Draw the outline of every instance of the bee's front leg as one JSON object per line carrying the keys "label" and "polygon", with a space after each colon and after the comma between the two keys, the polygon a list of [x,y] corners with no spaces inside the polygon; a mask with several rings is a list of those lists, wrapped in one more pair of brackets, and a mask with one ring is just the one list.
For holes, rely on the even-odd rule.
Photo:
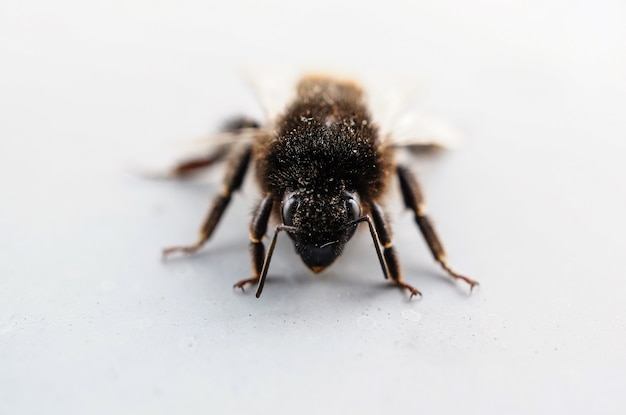
{"label": "bee's front leg", "polygon": [[239,288],[243,290],[245,285],[250,284],[255,284],[259,282],[265,259],[265,247],[262,240],[266,233],[270,215],[273,207],[274,198],[270,195],[266,195],[261,201],[255,211],[250,226],[250,250],[252,262],[253,273],[253,277],[242,280],[234,284],[234,288]]}
{"label": "bee's front leg", "polygon": [[401,269],[391,237],[391,231],[386,219],[385,220],[385,215],[380,205],[373,203],[370,208],[372,218],[378,237],[381,246],[382,244],[384,261],[386,264],[389,276],[393,282],[401,288],[407,290],[410,294],[410,298],[417,296],[421,297],[422,295],[420,291],[403,281]]}

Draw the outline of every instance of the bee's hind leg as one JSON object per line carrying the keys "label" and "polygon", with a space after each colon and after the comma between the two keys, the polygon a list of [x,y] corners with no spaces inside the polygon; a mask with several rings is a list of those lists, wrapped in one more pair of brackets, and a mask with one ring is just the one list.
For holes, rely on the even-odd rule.
{"label": "bee's hind leg", "polygon": [[198,239],[194,244],[186,246],[180,246],[165,248],[162,253],[164,259],[173,253],[191,254],[201,248],[211,236],[228,205],[231,199],[232,193],[240,188],[244,179],[252,154],[252,146],[249,144],[246,145],[235,149],[229,159],[226,173],[222,185],[222,191],[214,200],[207,216],[203,224],[200,229],[200,234]]}
{"label": "bee's hind leg", "polygon": [[217,148],[207,155],[190,158],[182,161],[173,166],[167,174],[167,178],[184,178],[196,173],[200,170],[211,166],[221,161],[228,153],[230,146],[228,145],[222,145]]}
{"label": "bee's hind leg", "polygon": [[416,177],[411,173],[409,169],[403,166],[397,166],[397,173],[405,205],[414,212],[415,220],[435,259],[451,277],[457,280],[462,280],[470,285],[470,292],[478,283],[478,282],[455,272],[447,263],[445,250],[440,240],[432,222],[426,214],[425,209],[423,195]]}
{"label": "bee's hind leg", "polygon": [[226,121],[220,130],[220,133],[229,133],[232,137],[232,141],[221,144],[217,146],[208,154],[190,158],[182,161],[173,166],[167,174],[167,177],[174,178],[184,178],[196,173],[200,170],[211,166],[221,161],[229,155],[238,137],[242,136],[244,132],[254,129],[259,128],[259,124],[254,120],[243,116],[239,116]]}

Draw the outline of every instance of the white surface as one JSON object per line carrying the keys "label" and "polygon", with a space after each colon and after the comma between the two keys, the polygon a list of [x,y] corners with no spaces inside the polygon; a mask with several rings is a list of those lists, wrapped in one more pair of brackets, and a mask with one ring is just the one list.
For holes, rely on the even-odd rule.
{"label": "white surface", "polygon": [[[280,2],[232,2],[228,5],[194,2],[39,2],[4,1],[0,5],[0,408],[1,414],[48,413],[450,413],[481,414],[624,413],[626,409],[625,216],[626,11],[622,2],[461,2],[386,2],[383,10],[378,6]],[[129,154],[169,141],[205,134],[231,113],[261,114],[232,68],[233,63],[277,60],[359,66],[424,76],[430,89],[423,105],[453,121],[471,135],[464,148],[418,165],[432,212],[455,267],[482,282],[479,290],[468,298],[465,286],[449,283],[431,259],[409,215],[394,215],[396,241],[407,279],[425,293],[422,301],[411,301],[382,281],[371,244],[363,232],[336,265],[318,278],[310,276],[285,239],[280,241],[262,299],[230,289],[235,280],[248,276],[247,227],[249,211],[257,196],[251,189],[236,197],[214,239],[200,255],[162,265],[158,253],[164,245],[191,242],[217,184],[145,182],[123,172]]]}

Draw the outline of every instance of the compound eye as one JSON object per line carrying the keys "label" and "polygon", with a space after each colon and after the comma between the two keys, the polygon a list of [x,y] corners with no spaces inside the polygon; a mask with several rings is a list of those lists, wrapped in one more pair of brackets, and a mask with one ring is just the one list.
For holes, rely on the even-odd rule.
{"label": "compound eye", "polygon": [[346,198],[346,206],[350,216],[350,220],[354,220],[358,219],[361,215],[361,212],[360,205],[356,197],[356,195],[349,194]]}
{"label": "compound eye", "polygon": [[283,224],[289,226],[293,226],[293,217],[296,210],[299,204],[299,199],[298,195],[291,193],[293,194],[287,194],[284,199],[282,207],[282,212]]}

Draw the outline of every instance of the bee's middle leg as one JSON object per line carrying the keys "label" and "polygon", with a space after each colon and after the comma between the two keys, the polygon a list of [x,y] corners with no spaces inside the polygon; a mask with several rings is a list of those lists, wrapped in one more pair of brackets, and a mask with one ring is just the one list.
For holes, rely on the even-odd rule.
{"label": "bee's middle leg", "polygon": [[413,211],[417,225],[423,236],[434,258],[451,277],[457,280],[462,280],[470,285],[470,292],[479,282],[459,274],[451,268],[447,261],[445,249],[438,235],[430,218],[426,215],[423,195],[416,177],[405,166],[397,166],[397,173],[405,206],[409,209]]}
{"label": "bee's middle leg", "polygon": [[173,253],[180,253],[187,254],[194,253],[204,245],[211,236],[220,220],[230,201],[233,193],[240,188],[245,177],[246,172],[249,165],[252,153],[252,145],[246,145],[235,151],[231,157],[228,164],[226,174],[223,181],[221,194],[214,199],[208,214],[200,229],[200,233],[196,242],[187,246],[176,246],[163,249],[163,257],[166,258]]}

